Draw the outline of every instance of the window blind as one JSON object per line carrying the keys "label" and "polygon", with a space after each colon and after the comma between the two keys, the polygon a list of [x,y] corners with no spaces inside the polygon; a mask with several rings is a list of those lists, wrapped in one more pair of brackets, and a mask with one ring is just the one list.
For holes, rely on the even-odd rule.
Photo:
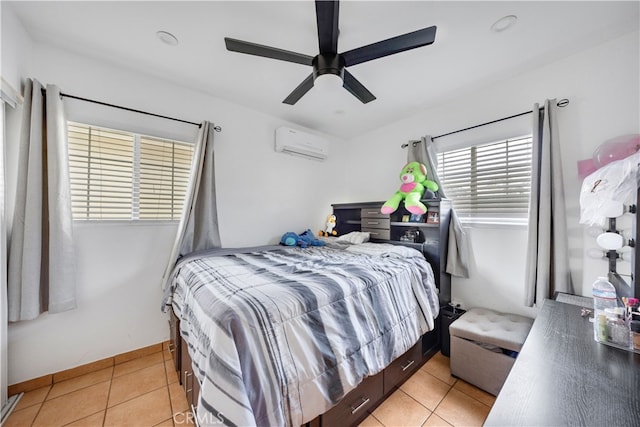
{"label": "window blind", "polygon": [[139,219],[179,219],[181,215],[189,178],[193,149],[192,144],[185,144],[148,137],[140,137],[139,202]]}
{"label": "window blind", "polygon": [[531,175],[531,150],[532,138],[528,137],[512,139],[445,152],[438,154],[438,175],[448,197],[452,199],[454,206],[461,217],[474,218],[526,218],[528,212]]}
{"label": "window blind", "polygon": [[123,131],[101,128],[78,123],[68,122],[68,133],[69,155],[73,216],[75,220],[179,220],[182,211],[189,175],[193,149],[191,144],[129,133]]}

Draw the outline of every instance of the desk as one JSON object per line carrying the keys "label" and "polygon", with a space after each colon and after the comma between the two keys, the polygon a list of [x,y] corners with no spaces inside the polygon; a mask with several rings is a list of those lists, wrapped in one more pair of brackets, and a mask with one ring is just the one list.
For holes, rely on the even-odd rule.
{"label": "desk", "polygon": [[569,425],[590,426],[640,426],[640,355],[594,342],[592,323],[580,316],[581,307],[546,299],[537,317],[518,357],[486,421],[485,426],[565,426]]}

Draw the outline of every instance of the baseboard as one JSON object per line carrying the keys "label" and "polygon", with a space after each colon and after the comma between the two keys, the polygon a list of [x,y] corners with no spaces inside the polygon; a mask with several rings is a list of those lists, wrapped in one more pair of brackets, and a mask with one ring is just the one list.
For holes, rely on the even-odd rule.
{"label": "baseboard", "polygon": [[0,426],[4,425],[5,421],[7,421],[9,417],[17,405],[20,399],[23,395],[23,393],[19,393],[8,398],[6,403],[2,406],[2,410],[0,418]]}
{"label": "baseboard", "polygon": [[103,359],[69,369],[28,380],[20,383],[9,385],[8,390],[8,395],[11,396],[21,393],[25,393],[40,388],[106,368],[110,367],[138,358],[161,352],[167,347],[168,340],[160,343],[127,352]]}

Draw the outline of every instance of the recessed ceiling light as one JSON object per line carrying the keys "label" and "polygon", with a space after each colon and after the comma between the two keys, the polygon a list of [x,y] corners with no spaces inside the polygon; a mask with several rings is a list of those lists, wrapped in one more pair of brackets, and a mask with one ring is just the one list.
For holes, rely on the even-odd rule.
{"label": "recessed ceiling light", "polygon": [[491,27],[491,31],[496,32],[502,32],[512,27],[517,21],[518,17],[515,15],[507,15],[497,20]]}
{"label": "recessed ceiling light", "polygon": [[156,31],[156,36],[164,43],[171,46],[175,46],[179,43],[177,38],[172,34],[168,32],[164,31]]}

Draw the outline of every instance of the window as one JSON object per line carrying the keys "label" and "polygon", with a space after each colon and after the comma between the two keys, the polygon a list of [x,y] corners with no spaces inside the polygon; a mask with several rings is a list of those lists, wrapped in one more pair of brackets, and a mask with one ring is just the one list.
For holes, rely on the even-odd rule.
{"label": "window", "polygon": [[470,220],[495,220],[521,222],[527,218],[531,178],[532,140],[530,136],[515,139],[511,139],[444,152],[438,154],[438,174],[447,195],[451,199],[460,217]]}
{"label": "window", "polygon": [[192,144],[70,122],[68,122],[68,133],[72,210],[74,220],[177,220],[181,217],[193,153]]}

